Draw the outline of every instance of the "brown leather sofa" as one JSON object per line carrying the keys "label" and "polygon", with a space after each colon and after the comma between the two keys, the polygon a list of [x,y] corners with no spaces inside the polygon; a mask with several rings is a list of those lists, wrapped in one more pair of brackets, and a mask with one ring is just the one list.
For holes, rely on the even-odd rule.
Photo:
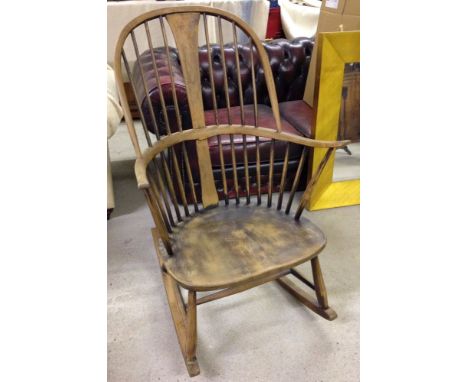
{"label": "brown leather sofa", "polygon": [[[289,104],[296,107],[298,102],[302,102],[314,41],[309,38],[297,38],[293,40],[280,39],[264,43],[274,77],[276,90],[281,109]],[[164,135],[168,132],[160,104],[160,96],[155,78],[151,52],[148,50],[140,55],[144,76],[137,65],[133,68],[132,76],[136,87],[137,99],[143,100],[141,105],[147,127],[153,133]],[[178,130],[166,53],[162,48],[155,48],[154,51],[164,99],[168,110],[169,128],[173,133]],[[250,47],[238,44],[242,90],[246,117],[245,124],[253,124],[253,91],[251,80]],[[225,52],[228,82],[228,93],[231,107],[232,123],[240,123],[239,92],[234,48],[232,44],[226,44],[224,48]],[[274,128],[275,124],[265,83],[263,70],[257,63],[257,54],[254,50],[254,62],[260,127]],[[177,51],[172,47],[169,57],[172,67],[177,98],[181,116],[182,129],[191,128],[190,114],[188,110],[187,96]],[[199,49],[201,83],[206,125],[214,124],[213,104],[209,73],[208,52],[206,46]],[[216,96],[220,123],[227,123],[226,101],[224,93],[224,76],[220,57],[221,53],[219,45],[213,44],[211,48]],[[254,137],[248,137],[247,144],[251,193],[256,192],[255,165],[256,146]],[[271,143],[269,139],[260,139],[260,157],[265,166],[261,168],[262,193],[267,192],[267,164],[269,160],[269,150]],[[208,141],[218,189],[221,195],[222,187],[218,143],[215,137]],[[286,188],[290,186],[302,152],[298,146],[290,144]],[[282,127],[285,132],[298,135],[310,136],[310,121],[297,125],[290,124],[287,118],[282,117]],[[286,147],[284,141],[275,145],[274,174],[278,179],[281,175]],[[222,143],[226,171],[232,171],[232,163],[229,137],[222,136]],[[243,164],[243,143],[239,136],[234,138],[237,164]],[[147,83],[151,102],[156,116],[156,127],[153,122],[143,83],[143,75]],[[244,171],[238,168],[240,188],[245,184]],[[193,162],[192,167],[195,183],[198,177],[197,164]],[[228,183],[229,197],[234,197],[234,186]],[[188,146],[189,151],[194,149]]]}

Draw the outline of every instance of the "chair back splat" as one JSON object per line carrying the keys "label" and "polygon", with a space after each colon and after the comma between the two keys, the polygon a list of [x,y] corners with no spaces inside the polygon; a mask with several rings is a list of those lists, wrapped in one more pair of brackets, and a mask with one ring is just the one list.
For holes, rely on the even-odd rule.
{"label": "chair back splat", "polygon": [[[292,267],[317,255],[326,243],[319,229],[312,228],[310,238],[306,238],[305,224],[299,221],[316,182],[336,148],[345,146],[349,141],[317,141],[282,129],[278,103],[272,72],[265,49],[249,25],[237,17],[219,9],[197,6],[179,6],[148,12],[134,19],[122,31],[116,47],[115,72],[126,123],[136,154],[135,172],[139,188],[143,190],[156,227],[155,238],[162,240],[168,255],[159,255],[166,290],[189,373],[196,376],[198,368],[194,354],[194,306],[238,292],[293,272]],[[293,214],[295,220],[287,216],[293,208],[293,200],[313,149],[327,152],[316,172],[311,176]],[[242,249],[225,237],[230,235],[240,237],[250,228],[252,237],[271,236],[257,249],[273,253],[258,254],[258,260],[246,255],[258,244],[254,242]],[[135,97],[140,121],[133,120],[123,80],[128,80]],[[329,320],[337,316],[323,303],[321,307],[306,305]],[[218,251],[227,251],[231,267],[215,266]],[[197,301],[195,292],[201,290],[215,290],[220,287],[228,288]],[[180,286],[190,290],[188,308],[175,291]],[[270,105],[260,104],[257,88],[267,88]],[[192,252],[194,257],[205,256],[210,266],[196,268],[197,261],[192,259]],[[212,245],[213,240],[220,244],[214,250],[195,249],[198,244]],[[187,264],[196,266],[192,273],[186,273]],[[298,236],[292,247],[288,241],[292,235]],[[205,233],[217,235],[215,239],[206,239]],[[237,217],[231,220],[229,213],[237,210]],[[182,230],[192,224],[192,234]],[[297,168],[290,165],[293,158],[298,161]],[[226,234],[219,231],[226,221]],[[273,199],[273,193],[278,193],[276,206]],[[240,221],[250,219],[245,228]],[[217,216],[213,207],[223,210]],[[201,69],[209,75],[201,78]],[[270,113],[266,124],[265,109]],[[209,270],[213,270],[214,278],[210,279]],[[261,212],[253,212],[253,208],[262,208]],[[240,255],[229,258],[236,250]],[[203,219],[212,219],[204,226]],[[322,276],[317,270],[313,275]]]}

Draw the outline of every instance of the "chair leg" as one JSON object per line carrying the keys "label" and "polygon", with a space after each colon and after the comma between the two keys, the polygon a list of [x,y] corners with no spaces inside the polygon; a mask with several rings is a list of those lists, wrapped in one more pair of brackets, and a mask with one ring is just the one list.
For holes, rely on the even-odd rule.
{"label": "chair leg", "polygon": [[315,289],[317,300],[320,306],[325,309],[329,308],[327,294],[325,285],[318,257],[314,257],[311,261],[313,277]]}
{"label": "chair leg", "polygon": [[283,277],[276,280],[284,289],[299,301],[311,310],[326,319],[331,321],[337,318],[336,312],[328,306],[327,295],[325,286],[319,263],[318,258],[317,257],[311,260],[315,293],[317,297],[317,304],[312,301],[310,296],[306,294],[303,290],[299,288],[291,281]]}
{"label": "chair leg", "polygon": [[186,327],[186,352],[185,356],[187,368],[190,375],[191,376],[199,375],[200,371],[196,355],[197,331],[197,322],[196,311],[197,307],[196,300],[196,291],[189,291],[188,294],[187,314]]}
{"label": "chair leg", "polygon": [[[200,370],[196,356],[196,343],[197,339],[196,324],[196,292],[189,290],[188,304],[185,306],[178,284],[168,273],[161,269],[163,282],[166,292],[168,303],[170,309],[181,351],[190,377],[200,374]],[[160,266],[162,267],[164,254],[160,251],[159,242],[160,238],[156,229],[153,229],[152,232],[156,250]]]}
{"label": "chair leg", "polygon": [[163,271],[163,280],[165,287],[169,306],[178,338],[181,351],[190,377],[194,377],[200,373],[198,362],[195,355],[196,347],[196,297],[195,292],[189,291],[189,301],[186,309],[176,282],[168,274]]}

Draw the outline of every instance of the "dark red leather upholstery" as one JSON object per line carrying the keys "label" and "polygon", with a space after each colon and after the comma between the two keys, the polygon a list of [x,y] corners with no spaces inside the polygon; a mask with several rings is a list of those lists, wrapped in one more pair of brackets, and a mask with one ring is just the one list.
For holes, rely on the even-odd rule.
{"label": "dark red leather upholstery", "polygon": [[296,101],[292,101],[280,103],[279,105],[281,116],[285,119],[299,131],[303,135],[307,137],[312,137],[314,129],[312,128],[313,118],[312,108],[308,104],[302,100],[298,100]]}
{"label": "dark red leather upholstery", "polygon": [[[313,46],[313,39],[302,37],[291,40],[281,39],[263,43],[269,58],[279,102],[302,100]],[[155,78],[151,54],[149,50],[141,54],[140,58],[143,68],[143,75],[136,63],[131,75],[135,84],[137,99],[142,103],[142,110],[149,130],[154,133],[155,129],[151,116],[149,104],[143,84],[142,78],[146,79],[159,132],[163,135],[167,133],[162,112],[160,97]],[[176,121],[168,67],[165,51],[161,48],[154,48],[156,63],[161,79],[162,93],[168,109],[168,114],[171,131],[178,131]],[[182,121],[182,129],[191,128],[191,124],[182,72],[176,49],[170,48],[170,59]],[[253,104],[253,90],[251,84],[251,74],[250,47],[238,44],[242,90],[245,105]],[[226,61],[229,99],[231,106],[239,106],[239,92],[235,56],[235,49],[231,43],[224,46]],[[216,97],[219,108],[227,107],[224,90],[224,77],[221,59],[221,48],[214,43],[211,47]],[[202,46],[199,50],[201,80],[203,100],[205,110],[213,109],[209,72],[207,48]],[[270,105],[268,94],[265,83],[263,70],[258,64],[257,54],[254,49],[254,66],[256,80],[257,98],[259,104]]]}
{"label": "dark red leather upholstery", "polygon": [[[258,116],[259,126],[267,128],[276,129],[274,118],[270,108],[264,105],[258,105]],[[261,162],[269,162],[270,145],[271,139],[260,137],[259,139],[260,155]],[[249,163],[256,163],[256,140],[254,136],[246,136],[246,143]],[[217,136],[208,139],[213,166],[220,166]],[[224,156],[224,161],[226,165],[231,165],[232,160],[229,136],[221,136],[221,140]],[[243,162],[243,141],[242,136],[235,135],[234,140],[236,156],[236,162]],[[274,161],[282,161],[284,157],[287,143],[283,141],[276,141]],[[253,105],[245,105],[245,111],[246,119],[245,123],[249,125],[254,125],[253,114]],[[293,160],[299,158],[301,154],[301,146],[291,144],[289,154],[289,158]],[[282,124],[282,131],[300,136],[299,132],[285,120],[281,118]],[[231,107],[232,124],[240,124],[240,107]],[[218,110],[219,123],[227,123],[227,109],[222,109]],[[205,111],[205,119],[207,126],[214,124],[214,114],[210,111]]]}

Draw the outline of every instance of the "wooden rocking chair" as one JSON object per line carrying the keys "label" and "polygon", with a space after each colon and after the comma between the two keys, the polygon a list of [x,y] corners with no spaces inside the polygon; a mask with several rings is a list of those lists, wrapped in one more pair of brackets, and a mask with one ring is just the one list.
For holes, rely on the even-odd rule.
{"label": "wooden rocking chair", "polygon": [[[238,17],[218,9],[198,6],[181,6],[148,12],[131,21],[122,31],[116,48],[115,70],[125,118],[137,157],[135,169],[139,189],[143,190],[156,227],[152,231],[167,296],[181,350],[190,376],[195,376],[200,372],[196,354],[197,332],[197,306],[275,280],[292,295],[314,312],[329,320],[336,319],[336,313],[329,307],[318,256],[327,243],[324,234],[308,220],[300,219],[313,187],[334,150],[345,146],[350,141],[319,141],[283,132],[272,73],[265,51],[252,29]],[[153,141],[141,111],[141,99],[137,102],[148,148],[142,153],[124,88],[122,63],[134,89],[129,61],[129,54],[136,59],[135,70],[143,70],[143,64],[139,59],[142,49],[150,49],[155,76],[154,80],[159,86],[162,74],[173,78],[170,62],[163,64],[169,66],[169,74],[157,71],[162,65],[155,57],[154,50],[158,36],[162,39],[162,47],[169,53],[170,38],[174,39],[183,71],[193,129],[182,131],[177,101],[176,86],[172,80],[172,102],[178,117],[179,131],[159,136]],[[232,124],[227,81],[237,81],[228,77],[223,48],[225,42],[230,38],[236,47],[240,38],[250,43],[251,55],[250,65],[262,65],[274,119],[274,126],[258,126],[258,118],[255,70],[251,70],[253,94],[253,125],[244,124],[247,118],[241,91],[240,98],[241,124]],[[216,40],[221,46],[220,62],[209,61],[214,110],[216,125],[205,126],[201,84],[198,62],[199,29],[208,47]],[[311,178],[292,217],[289,216],[301,174],[309,151],[314,148],[327,151],[317,171]],[[221,111],[218,107],[212,69],[214,64],[224,66],[224,88],[227,104],[222,111],[228,118],[228,123],[218,123]],[[276,205],[273,209],[273,164],[276,147],[285,146],[284,162]],[[289,152],[298,147],[302,150],[299,164],[291,185],[285,211],[281,211],[285,194]],[[223,188],[220,192],[215,186],[212,161],[208,147],[208,139],[218,139]],[[316,292],[316,303],[286,277],[292,275]],[[314,282],[309,281],[293,267],[311,260]],[[246,136],[253,136],[256,147],[256,158],[248,158],[246,148]],[[261,174],[268,174],[268,194],[263,202],[261,192]],[[232,171],[226,171],[222,144],[229,146]],[[229,203],[227,183],[229,178],[233,181],[237,198]],[[259,146],[269,144],[269,159],[261,161]],[[166,106],[167,102],[159,91],[163,114],[168,126]],[[234,151],[233,141],[243,142],[243,154]],[[249,190],[252,186],[256,187],[256,203],[251,203]],[[239,191],[242,187],[248,193],[244,203],[240,201]],[[249,174],[248,161],[255,160],[255,174]],[[188,302],[183,301],[181,288],[188,290]],[[156,126],[155,112],[150,101],[151,119]],[[196,295],[198,291],[217,291],[202,297]],[[190,187],[187,194],[182,177],[187,177]],[[137,37],[146,41],[145,46],[138,46]],[[253,60],[253,50],[258,52],[259,62]],[[148,84],[144,83],[147,99],[150,99]],[[236,65],[239,73],[239,56],[236,48]],[[240,184],[239,171],[245,180]],[[210,40],[210,30],[216,32]],[[238,75],[238,86],[243,86]]]}

